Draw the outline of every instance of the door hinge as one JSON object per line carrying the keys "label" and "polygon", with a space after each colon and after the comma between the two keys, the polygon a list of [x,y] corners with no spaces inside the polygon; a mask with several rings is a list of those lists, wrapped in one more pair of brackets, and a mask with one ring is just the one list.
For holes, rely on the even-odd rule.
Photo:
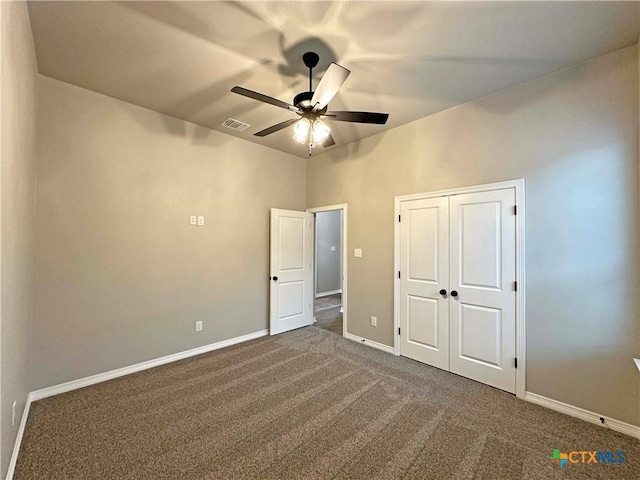
{"label": "door hinge", "polygon": [[518,291],[517,286],[517,281],[514,281],[513,284],[514,291],[516,292]]}
{"label": "door hinge", "polygon": [[399,336],[401,332],[401,328],[399,326],[398,330],[398,334]]}
{"label": "door hinge", "polygon": [[401,222],[401,215],[398,215],[398,222]]}
{"label": "door hinge", "polygon": [[514,215],[517,215],[517,205],[514,205],[513,207],[513,211]]}
{"label": "door hinge", "polygon": [[402,272],[398,271],[398,279],[402,278],[401,277],[401,273]]}
{"label": "door hinge", "polygon": [[517,370],[518,367],[518,361],[517,357],[515,358],[514,359],[514,365]]}

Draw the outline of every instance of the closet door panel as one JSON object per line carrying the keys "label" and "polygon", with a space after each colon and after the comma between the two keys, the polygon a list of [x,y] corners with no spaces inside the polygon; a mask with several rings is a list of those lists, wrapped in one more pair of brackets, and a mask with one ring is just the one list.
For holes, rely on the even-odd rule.
{"label": "closet door panel", "polygon": [[450,371],[510,392],[515,392],[515,264],[515,192],[513,188],[493,191],[455,195],[450,198],[450,289],[458,293],[450,298]]}
{"label": "closet door panel", "polygon": [[449,317],[447,296],[439,293],[441,289],[447,289],[449,281],[448,198],[444,197],[401,202],[401,239],[400,256],[401,260],[400,303],[401,326],[400,345],[401,354],[419,361],[447,370],[449,369]]}

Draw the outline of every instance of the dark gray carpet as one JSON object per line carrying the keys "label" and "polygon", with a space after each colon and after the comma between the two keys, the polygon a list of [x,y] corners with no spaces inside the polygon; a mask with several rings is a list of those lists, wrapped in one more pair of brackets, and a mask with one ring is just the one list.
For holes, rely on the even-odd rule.
{"label": "dark gray carpet", "polygon": [[[33,403],[17,465],[15,480],[54,479],[390,479],[640,479],[640,441],[516,399],[512,395],[418,363],[374,350],[312,326],[274,337],[263,338]],[[570,464],[561,469],[548,459],[554,450],[625,450],[628,462],[623,464]]]}
{"label": "dark gray carpet", "polygon": [[315,315],[317,321],[315,325],[317,327],[337,334],[342,336],[343,332],[343,314],[341,313],[339,308],[332,308],[317,312]]}
{"label": "dark gray carpet", "polygon": [[335,294],[317,298],[315,299],[314,310],[316,312],[334,308],[341,306],[342,302],[340,293]]}

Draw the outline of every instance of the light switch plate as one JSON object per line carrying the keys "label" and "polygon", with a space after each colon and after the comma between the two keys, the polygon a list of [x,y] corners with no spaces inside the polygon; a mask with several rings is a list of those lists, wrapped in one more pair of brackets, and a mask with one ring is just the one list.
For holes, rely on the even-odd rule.
{"label": "light switch plate", "polygon": [[335,246],[331,246],[331,252],[335,252],[336,251],[336,247]]}
{"label": "light switch plate", "polygon": [[190,216],[190,225],[196,225],[197,223],[197,218],[194,214],[193,216]]}
{"label": "light switch plate", "polygon": [[354,249],[354,257],[362,257],[362,249],[358,248]]}
{"label": "light switch plate", "polygon": [[205,217],[203,216],[198,216],[197,218],[197,222],[198,226],[203,226],[205,223]]}

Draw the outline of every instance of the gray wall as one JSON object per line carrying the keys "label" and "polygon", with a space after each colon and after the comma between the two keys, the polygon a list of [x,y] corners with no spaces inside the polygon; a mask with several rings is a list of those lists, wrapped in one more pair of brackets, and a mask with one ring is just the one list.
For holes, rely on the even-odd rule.
{"label": "gray wall", "polygon": [[[35,338],[33,388],[45,387],[268,328],[268,208],[304,210],[306,161],[67,84],[41,75],[38,120],[38,196],[36,214]],[[205,227],[189,226],[189,215],[205,215]],[[202,320],[205,331],[196,334],[193,323]]]}
{"label": "gray wall", "polygon": [[[35,151],[37,84],[37,69],[29,19],[26,4],[22,2],[1,2],[0,54],[2,75],[0,89],[1,107],[1,152],[0,171],[1,183],[0,216],[1,220],[0,249],[0,385],[1,397],[0,420],[0,477],[5,477],[29,388],[28,358],[30,333],[32,329],[32,283],[33,279],[32,256],[35,185]],[[17,416],[15,427],[11,424],[13,400],[17,401]]]}
{"label": "gray wall", "polygon": [[[335,211],[317,212],[316,217],[316,294],[320,293],[329,292],[341,289],[341,268],[342,264],[341,257],[342,232],[341,228],[342,222],[342,210]],[[335,247],[335,251],[331,251],[331,246]]]}
{"label": "gray wall", "polygon": [[[394,196],[520,178],[526,178],[527,390],[640,426],[640,377],[631,359],[639,354],[638,273],[638,57],[636,45],[557,73],[537,79],[327,153],[309,162],[307,173],[307,207],[348,203],[349,332],[391,346],[393,341],[393,260]],[[352,258],[353,248],[363,248],[363,258]],[[369,326],[370,315],[378,316],[378,327]]]}

